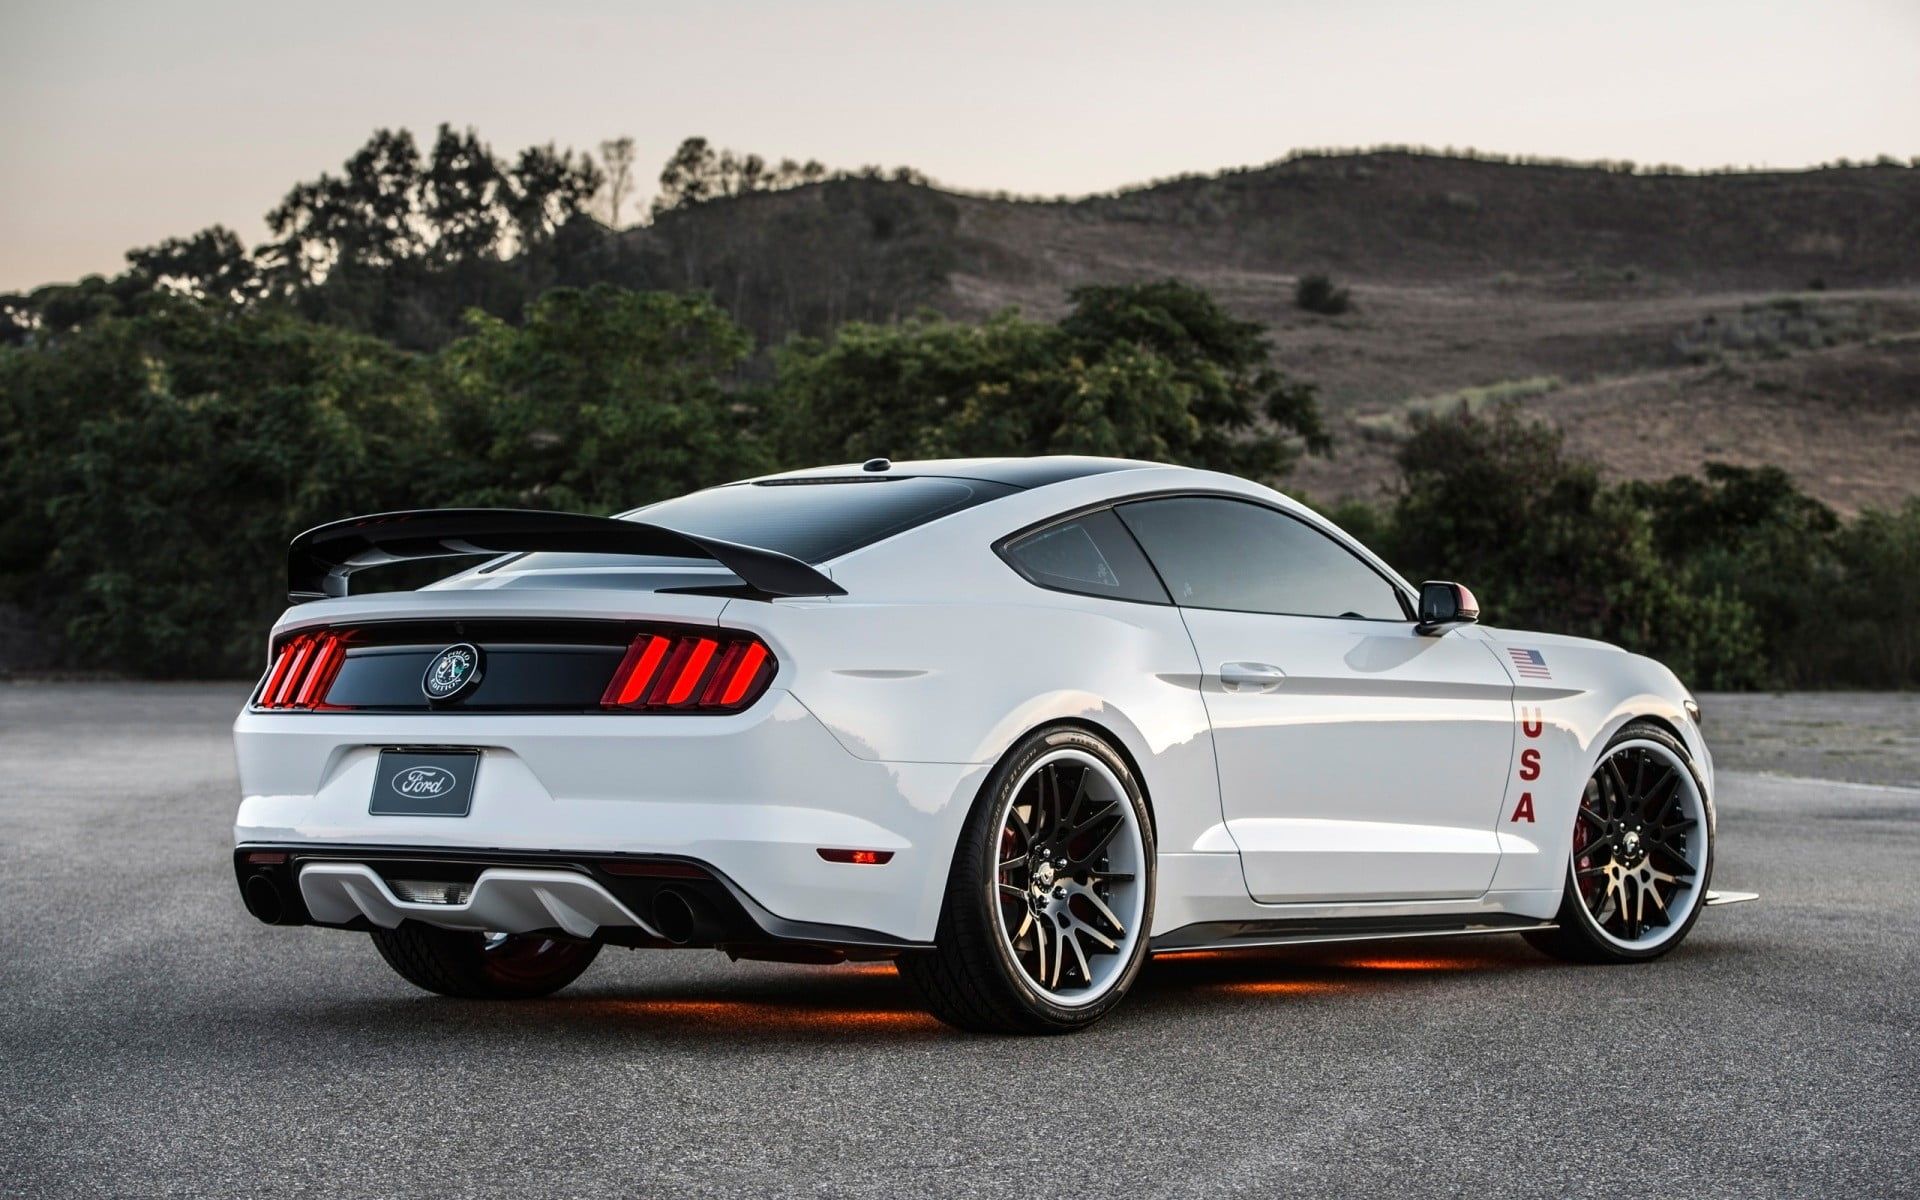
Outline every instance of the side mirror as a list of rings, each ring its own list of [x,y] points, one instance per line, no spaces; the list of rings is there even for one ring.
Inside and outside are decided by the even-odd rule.
[[[1480,612],[1477,600],[1471,591],[1463,585],[1446,581],[1427,581],[1422,584],[1420,591],[1417,633],[1433,637],[1449,627],[1477,622]]]

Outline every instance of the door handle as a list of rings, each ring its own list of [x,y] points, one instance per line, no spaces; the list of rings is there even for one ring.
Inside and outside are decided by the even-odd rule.
[[[1232,662],[1221,665],[1219,673],[1223,687],[1230,692],[1269,692],[1279,687],[1285,678],[1285,672],[1273,665],[1255,662]]]

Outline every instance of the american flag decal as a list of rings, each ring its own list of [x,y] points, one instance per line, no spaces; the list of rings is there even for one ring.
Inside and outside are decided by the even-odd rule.
[[[1537,650],[1531,649],[1509,648],[1508,652],[1514,664],[1516,671],[1521,678],[1546,679],[1552,678],[1543,655]]]

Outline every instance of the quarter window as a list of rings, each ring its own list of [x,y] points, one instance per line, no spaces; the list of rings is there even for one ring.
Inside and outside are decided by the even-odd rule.
[[[1004,545],[1002,555],[1026,579],[1045,588],[1140,602],[1167,604],[1169,599],[1144,554],[1112,510],[1100,510],[1020,537]]]
[[[1358,556],[1305,522],[1257,504],[1213,497],[1180,497],[1127,503],[1117,510],[1146,553],[1178,606],[1293,615],[1401,621],[1409,619],[1396,588]]]

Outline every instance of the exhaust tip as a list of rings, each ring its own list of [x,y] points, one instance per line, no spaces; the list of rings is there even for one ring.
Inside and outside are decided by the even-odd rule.
[[[652,913],[654,926],[664,938],[676,944],[686,944],[693,936],[697,922],[695,912],[688,898],[676,889],[663,887],[653,901]]]
[[[259,920],[268,924],[280,924],[286,915],[286,907],[278,888],[271,878],[264,874],[255,874],[248,878],[243,887],[243,901],[248,911]]]

